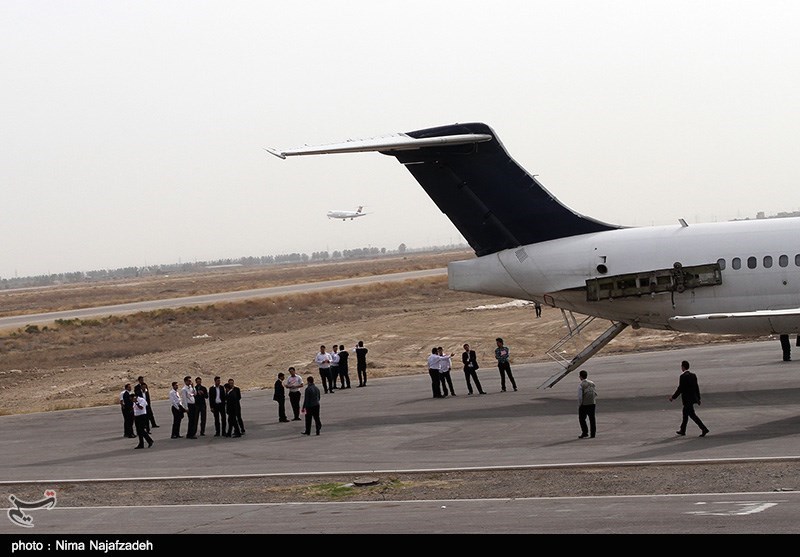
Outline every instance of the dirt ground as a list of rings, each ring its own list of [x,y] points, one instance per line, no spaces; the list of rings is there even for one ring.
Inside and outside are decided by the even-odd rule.
[[[166,399],[170,383],[187,375],[202,375],[209,385],[214,375],[234,377],[243,390],[270,389],[277,373],[293,365],[302,373],[316,371],[312,360],[320,344],[344,344],[350,351],[359,339],[369,348],[369,377],[427,373],[425,360],[434,344],[456,352],[465,341],[477,351],[479,362],[493,362],[494,338],[502,335],[511,350],[512,365],[551,360],[546,352],[567,332],[560,310],[545,307],[541,318],[535,318],[533,307],[517,301],[450,291],[444,278],[430,278],[208,307],[158,311],[108,319],[58,323],[53,326],[0,331],[0,409],[7,414],[115,404],[124,384],[143,374],[154,399]],[[663,493],[704,490],[725,492],[800,489],[800,468],[793,462],[699,464],[688,474],[683,466],[593,468],[565,471],[451,472],[438,474],[378,475],[365,485],[354,485],[360,478],[312,477],[287,483],[286,479],[262,478],[231,480],[230,501],[265,502],[316,500],[362,500]],[[360,262],[220,270],[197,274],[0,292],[0,315],[20,314],[232,290],[440,267],[449,261],[472,257],[471,252],[448,252]],[[649,350],[749,339],[645,330],[626,330],[604,349],[605,353]],[[123,483],[59,485],[59,500],[71,505],[113,504]],[[158,482],[136,485],[143,503],[170,504]],[[607,325],[594,322],[582,336],[580,345],[567,344],[573,355]]]

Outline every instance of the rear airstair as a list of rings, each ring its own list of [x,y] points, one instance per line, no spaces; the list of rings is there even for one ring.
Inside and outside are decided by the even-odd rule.
[[[568,330],[567,335],[560,340],[547,351],[547,355],[560,364],[564,369],[553,375],[540,385],[538,389],[550,388],[567,375],[582,365],[624,330],[628,325],[627,323],[611,321],[611,326],[602,333],[592,342],[571,359],[566,358],[563,347],[577,336],[597,318],[593,316],[587,316],[579,324],[572,312],[560,309]]]

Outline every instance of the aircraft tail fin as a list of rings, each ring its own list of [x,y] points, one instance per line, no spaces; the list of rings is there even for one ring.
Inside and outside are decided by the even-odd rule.
[[[271,150],[270,153],[281,158],[297,155],[377,151],[397,158],[411,173],[439,208],[449,218],[479,256],[534,243],[582,234],[619,228],[576,213],[561,203],[530,174],[511,158],[491,128],[483,123],[455,124],[364,140],[353,140],[342,143],[283,151]]]

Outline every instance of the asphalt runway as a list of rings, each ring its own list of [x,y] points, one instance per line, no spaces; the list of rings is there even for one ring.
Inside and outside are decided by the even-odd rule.
[[[512,365],[520,391],[500,392],[499,373],[485,362],[479,373],[487,395],[467,396],[461,371],[453,370],[457,396],[434,400],[423,361],[418,375],[370,380],[368,386],[322,396],[322,436],[301,437],[301,422],[278,423],[271,390],[244,392],[243,416],[248,433],[241,439],[202,437],[196,440],[169,439],[170,412],[166,399],[154,402],[158,424],[153,448],[133,452],[136,440],[122,439],[122,419],[118,406],[0,417],[4,500],[14,493],[14,482],[112,478],[197,477],[199,482],[214,475],[349,473],[355,477],[374,471],[391,471],[755,458],[800,457],[800,362],[782,362],[778,342],[721,344],[637,354],[597,356],[584,366],[598,386],[598,435],[594,440],[578,440],[576,402],[577,374],[571,374],[550,390],[536,388],[558,368],[556,363]],[[60,508],[36,513],[36,533],[113,532],[117,533],[234,532],[238,533],[303,532],[312,519],[315,533],[382,533],[573,532],[579,528],[563,514],[581,512],[581,532],[729,532],[796,533],[800,499],[794,491],[769,494],[527,499],[494,501],[347,503],[215,506],[212,521],[207,507],[107,508]],[[704,403],[696,409],[712,432],[703,439],[691,421],[686,438],[674,435],[681,418],[681,403],[666,400],[676,387],[682,359],[689,360],[699,379]],[[0,522],[0,533],[19,533],[20,528],[8,520]],[[264,385],[271,385],[275,378],[264,377]]]

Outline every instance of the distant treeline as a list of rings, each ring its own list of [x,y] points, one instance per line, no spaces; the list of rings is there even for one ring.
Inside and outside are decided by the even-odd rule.
[[[320,262],[332,260],[364,259],[408,253],[421,253],[447,250],[464,249],[469,247],[463,244],[412,249],[407,248],[405,244],[400,244],[396,250],[389,250],[385,248],[369,247],[356,249],[313,252],[310,256],[305,253],[294,253],[256,257],[250,256],[238,258],[231,258],[208,261],[143,266],[139,267],[134,266],[121,268],[71,272],[12,278],[0,278],[0,290],[7,289],[45,286],[63,284],[164,275],[202,271],[211,267],[222,267],[235,266],[252,267],[296,263]]]

